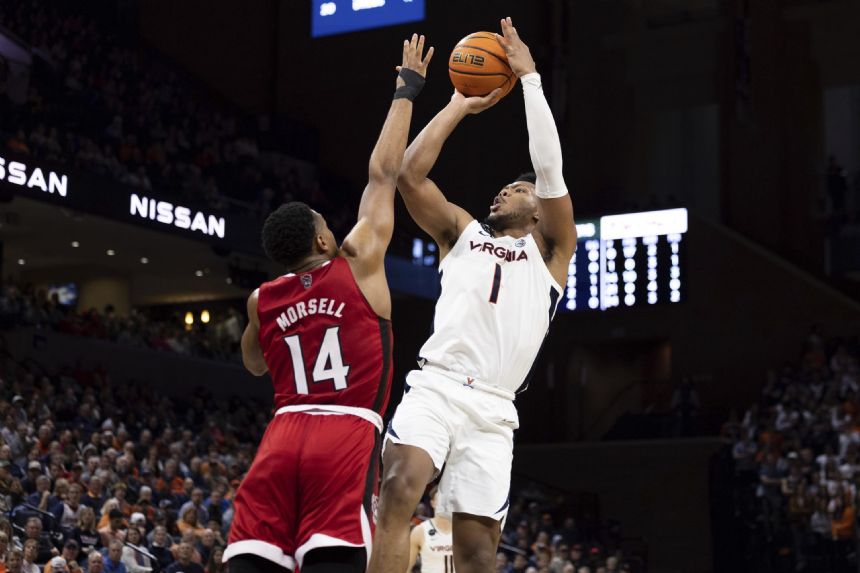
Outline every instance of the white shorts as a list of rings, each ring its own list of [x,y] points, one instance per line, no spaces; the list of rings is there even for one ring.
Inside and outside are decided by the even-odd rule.
[[[441,369],[428,367],[423,370],[411,371],[407,377],[407,390],[386,431],[384,447],[390,442],[418,447],[429,453],[437,472],[442,471],[436,512],[447,517],[457,512],[503,520],[507,513],[509,502],[510,476],[513,452],[513,430],[518,427],[518,418],[515,406],[511,400],[471,387],[459,378],[466,378]]]

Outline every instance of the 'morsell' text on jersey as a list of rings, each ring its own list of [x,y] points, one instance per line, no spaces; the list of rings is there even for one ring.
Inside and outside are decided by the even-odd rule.
[[[298,321],[308,316],[319,315],[328,315],[341,318],[346,303],[327,298],[312,298],[305,301],[298,302],[289,307],[278,316],[276,320],[279,327],[284,331],[289,327]]]

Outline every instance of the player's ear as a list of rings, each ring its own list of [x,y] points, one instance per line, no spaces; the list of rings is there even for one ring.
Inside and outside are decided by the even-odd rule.
[[[319,233],[315,235],[314,243],[315,251],[319,253],[327,253],[329,245],[326,238],[324,234]]]

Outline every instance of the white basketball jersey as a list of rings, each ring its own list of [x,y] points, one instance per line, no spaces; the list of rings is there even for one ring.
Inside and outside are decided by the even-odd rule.
[[[562,291],[550,273],[532,234],[518,239],[510,236],[494,237],[477,221],[473,220],[464,230],[451,250],[440,264],[441,294],[436,304],[432,334],[420,350],[420,356],[426,363],[468,377],[469,383],[512,399],[522,389],[546,335]]]
[[[431,520],[426,520],[419,525],[424,531],[424,541],[419,552],[421,567],[421,573],[454,573],[453,548],[453,538],[451,532],[443,533],[437,530],[433,525]]]

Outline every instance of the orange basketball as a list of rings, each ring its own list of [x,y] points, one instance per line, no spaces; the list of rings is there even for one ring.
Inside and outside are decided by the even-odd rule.
[[[449,59],[449,75],[455,88],[465,96],[485,96],[497,88],[503,88],[502,98],[510,92],[517,80],[516,76],[510,68],[505,52],[492,32],[477,32],[464,37],[454,48]]]

